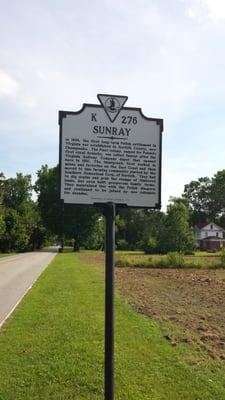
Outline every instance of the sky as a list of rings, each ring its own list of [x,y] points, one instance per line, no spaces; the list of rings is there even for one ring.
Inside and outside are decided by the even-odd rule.
[[[35,174],[45,163],[52,167],[57,164],[59,155],[58,110],[78,111],[84,103],[98,103],[97,93],[107,93],[128,96],[127,107],[141,107],[144,114],[149,117],[164,118],[162,162],[162,204],[165,209],[170,196],[180,196],[186,184],[203,176],[212,177],[216,172],[225,168],[225,0],[74,0],[12,0],[8,1],[0,0],[0,170],[8,177],[13,177],[19,172],[32,175],[35,181]]]

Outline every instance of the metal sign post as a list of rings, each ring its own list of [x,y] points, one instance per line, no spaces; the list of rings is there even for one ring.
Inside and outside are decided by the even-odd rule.
[[[104,400],[113,400],[114,396],[114,259],[115,237],[115,220],[116,208],[114,203],[107,203],[104,208],[104,213],[106,222],[105,249],[105,395]]]
[[[113,400],[114,396],[114,259],[115,237],[115,220],[116,206],[124,206],[128,207],[160,209],[161,205],[161,156],[163,120],[158,118],[149,118],[145,116],[140,108],[124,107],[128,97],[105,94],[98,94],[99,104],[84,104],[80,111],[59,111],[60,139],[59,157],[60,171],[60,197],[65,204],[90,205],[100,208],[105,216],[106,223],[105,246],[106,255],[105,266],[105,400]]]

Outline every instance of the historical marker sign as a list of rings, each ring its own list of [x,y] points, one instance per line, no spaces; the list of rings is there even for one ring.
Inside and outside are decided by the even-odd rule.
[[[123,107],[128,97],[102,94],[98,94],[100,105],[84,104],[82,109],[78,112],[64,111],[59,111],[60,137],[61,190],[61,198],[66,203],[81,204],[112,203],[136,207],[160,208],[161,202],[161,139],[163,128],[163,119],[145,117],[140,108]]]
[[[105,312],[105,400],[113,400],[114,396],[114,260],[115,238],[115,218],[117,205],[126,205],[132,207],[160,208],[161,202],[161,140],[163,128],[163,119],[148,118],[143,115],[140,108],[123,107],[128,97],[103,94],[98,94],[100,105],[84,104],[82,109],[78,112],[64,111],[59,111],[60,138],[61,199],[66,203],[79,204],[102,204],[102,208],[106,221],[106,255],[105,259],[106,267],[105,279],[106,283]]]

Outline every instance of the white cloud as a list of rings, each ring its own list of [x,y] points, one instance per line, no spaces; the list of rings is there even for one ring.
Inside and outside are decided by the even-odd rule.
[[[225,19],[225,1],[223,0],[192,0],[190,6],[190,1],[188,5],[190,7],[187,9],[187,13],[190,18],[195,19],[199,22],[202,22],[205,18],[208,19],[208,18],[213,21],[221,21]]]
[[[208,10],[208,14],[211,19],[216,20],[224,20],[225,18],[225,1],[223,0],[203,0],[204,4],[205,3]]]
[[[27,110],[33,109],[37,107],[37,102],[35,98],[33,96],[29,95],[21,95],[20,98],[20,103],[23,109],[29,109]]]
[[[13,96],[18,92],[19,86],[15,79],[14,79],[7,73],[2,70],[0,70],[0,97],[9,96]]]
[[[195,19],[197,16],[196,10],[193,8],[189,8],[188,11],[188,16],[191,18]]]
[[[12,99],[13,102],[16,103],[21,110],[31,109],[36,108],[37,104],[37,102],[33,96],[31,94],[27,93],[26,89],[22,87],[20,83],[14,78],[4,71],[0,69],[0,98],[8,97]]]

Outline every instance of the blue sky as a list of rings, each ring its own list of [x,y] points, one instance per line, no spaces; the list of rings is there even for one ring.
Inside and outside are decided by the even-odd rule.
[[[84,102],[98,104],[97,93],[119,94],[128,96],[127,106],[141,107],[146,116],[164,118],[163,150],[162,202],[165,208],[169,197],[181,195],[185,183],[202,176],[213,176],[217,171],[225,168],[225,31],[225,0],[88,0],[78,1],[38,0],[0,1],[0,169],[7,177],[15,176],[16,172],[31,173],[35,180],[35,173],[44,163],[54,167],[58,160],[58,134],[57,115],[59,109],[79,110]]]

